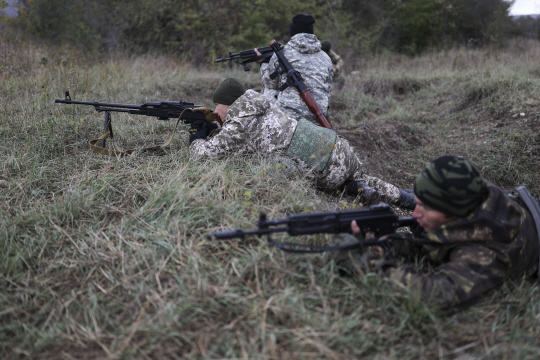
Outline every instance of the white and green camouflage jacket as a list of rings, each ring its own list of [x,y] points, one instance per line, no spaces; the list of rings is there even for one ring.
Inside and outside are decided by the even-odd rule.
[[[333,90],[333,65],[329,56],[321,48],[321,44],[315,34],[300,33],[293,36],[283,49],[283,53],[293,68],[301,74],[303,81],[310,91],[323,114],[327,115],[330,98]],[[278,106],[289,116],[297,120],[304,118],[319,126],[318,122],[301,98],[297,89],[291,86],[281,92],[277,89],[286,82],[286,75],[281,75],[271,80],[270,74],[274,72],[279,64],[276,54],[268,62],[261,64],[261,75],[264,86],[264,93],[274,104]]]

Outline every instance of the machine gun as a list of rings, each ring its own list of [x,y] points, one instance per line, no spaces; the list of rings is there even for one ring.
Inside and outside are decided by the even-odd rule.
[[[177,126],[181,119],[186,125],[197,120],[218,121],[222,126],[222,123],[217,114],[213,113],[208,109],[190,102],[159,101],[149,102],[141,105],[112,103],[94,102],[76,101],[72,100],[68,90],[65,93],[65,99],[55,99],[55,103],[86,105],[94,106],[96,112],[105,112],[104,129],[103,135],[98,139],[90,141],[90,148],[95,151],[110,156],[123,156],[131,154],[134,150],[128,150],[124,152],[117,152],[105,149],[106,139],[108,137],[114,138],[113,134],[111,118],[111,112],[120,112],[155,117],[159,120],[168,120],[172,118],[178,118]],[[160,146],[142,149],[148,151],[164,147],[168,145],[172,139],[172,135],[170,140]],[[101,140],[101,148],[94,145]]]
[[[249,71],[250,69],[246,64],[251,62],[255,62],[260,60],[264,60],[268,59],[273,56],[274,50],[269,46],[267,47],[261,47],[257,49],[262,55],[257,55],[253,49],[244,50],[234,54],[229,51],[229,58],[222,58],[214,60],[214,63],[216,63],[228,61],[232,61],[238,64],[242,65],[245,71]],[[237,60],[241,59],[242,61]]]
[[[299,214],[292,215],[284,219],[268,220],[265,214],[261,212],[257,229],[249,230],[238,229],[229,231],[211,233],[207,235],[208,239],[224,240],[234,238],[243,238],[250,235],[267,235],[268,242],[286,252],[299,253],[315,253],[327,251],[346,250],[366,246],[380,245],[384,247],[386,241],[378,239],[382,236],[393,233],[400,227],[416,225],[416,221],[411,217],[399,218],[387,203],[380,203],[365,209],[342,211],[333,211],[317,213]],[[271,238],[271,233],[286,232],[291,236],[308,235],[322,233],[332,233],[351,232],[351,220],[356,220],[362,234],[373,233],[375,238],[367,239],[360,243],[342,246],[317,246],[306,244],[278,242]]]

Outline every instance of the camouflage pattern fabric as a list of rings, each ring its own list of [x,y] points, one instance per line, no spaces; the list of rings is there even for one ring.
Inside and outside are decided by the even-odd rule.
[[[281,151],[286,151],[296,129],[297,121],[290,119],[279,109],[275,107],[262,95],[252,90],[247,90],[245,94],[236,100],[229,108],[223,123],[222,130],[216,135],[206,140],[195,140],[190,146],[190,155],[196,157],[201,156],[214,157],[230,154],[244,154],[252,152],[258,152],[266,154],[277,153]]]
[[[277,106],[277,100],[279,92],[279,90],[274,89],[270,89],[263,85],[261,92],[261,94],[265,95],[272,105]]]
[[[328,54],[331,59],[333,66],[336,70],[334,73],[333,82],[334,89],[342,90],[341,89],[345,85],[345,80],[342,73],[342,70],[344,63],[341,57],[334,52],[333,50],[329,50]]]
[[[263,95],[248,89],[245,94],[240,97],[229,107],[220,132],[211,138],[194,140],[190,146],[190,156],[195,157],[217,157],[226,155],[256,153],[273,154],[283,157],[288,157],[287,151],[299,122],[290,118],[277,107],[271,105],[270,101]],[[364,172],[362,166],[353,149],[346,140],[337,136],[334,148],[323,171],[314,171],[312,177],[320,187],[330,190],[336,190],[347,180],[354,180],[364,182],[385,194],[384,201],[395,203],[399,198],[399,189],[375,177],[371,177]],[[296,159],[301,164],[300,169],[305,170],[309,168],[302,160]]]
[[[438,158],[430,162],[422,172],[417,177],[414,184],[414,192],[420,200],[431,208],[450,216],[464,217],[474,209],[482,202],[485,191],[485,182],[482,176],[474,166],[468,159],[450,155],[446,155]]]
[[[315,34],[300,33],[293,36],[289,42],[284,46],[283,53],[293,68],[300,73],[305,84],[310,90],[321,111],[327,116],[329,102],[333,89],[333,68],[331,58],[321,49],[321,45]],[[291,86],[282,91],[278,91],[279,87],[286,82],[286,76],[282,75],[271,80],[270,76],[279,66],[277,56],[273,55],[269,63],[261,64],[261,75],[264,86],[264,95],[268,97],[270,101],[279,107],[291,118],[297,120],[304,118],[316,124],[320,125],[314,116],[301,98],[297,89]]]
[[[417,242],[406,242],[395,248],[398,258],[407,255],[425,256],[434,270],[428,274],[418,273],[413,266],[392,266],[385,270],[385,275],[394,282],[408,287],[412,293],[425,301],[429,301],[443,308],[449,308],[472,303],[488,292],[500,286],[505,280],[519,277],[523,275],[530,276],[536,271],[538,265],[539,249],[538,238],[532,216],[520,201],[508,197],[503,191],[492,184],[487,183],[488,191],[487,198],[468,216],[449,223],[429,232],[423,232],[422,237],[434,243],[421,245]],[[412,239],[413,235],[407,231],[390,235],[394,239]],[[399,241],[392,241],[397,245]]]
[[[297,128],[289,146],[287,153],[289,156],[297,158],[304,162],[311,169],[318,171],[322,171],[326,166],[330,158],[336,142],[336,132],[329,129],[317,126],[305,119],[299,119]]]
[[[336,53],[332,50],[329,50],[328,54],[332,62],[333,66],[333,68],[335,68],[338,73],[342,70],[344,63],[341,57]]]
[[[368,175],[364,170],[362,164],[347,140],[338,136],[336,140],[335,148],[326,167],[321,173],[318,179],[318,186],[326,189],[333,190],[339,189],[345,180],[351,180],[363,182],[372,187],[382,194],[381,201],[389,203],[396,203],[400,196],[399,188],[376,177]]]

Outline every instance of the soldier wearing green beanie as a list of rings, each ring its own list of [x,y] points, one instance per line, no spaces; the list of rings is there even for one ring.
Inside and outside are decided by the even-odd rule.
[[[244,85],[237,80],[233,78],[228,78],[221,83],[216,89],[213,95],[213,102],[216,104],[221,104],[229,106],[233,104],[239,97],[245,93],[245,89]]]
[[[413,215],[420,226],[410,232],[401,232],[387,236],[393,246],[390,251],[375,248],[363,253],[342,252],[335,257],[338,266],[348,272],[379,271],[396,283],[407,286],[416,298],[431,302],[444,309],[459,307],[476,301],[482,296],[503,284],[505,280],[534,275],[539,269],[539,236],[540,222],[537,222],[540,208],[524,187],[518,188],[518,196],[511,195],[485,180],[469,160],[454,156],[444,156],[430,162],[415,181],[414,190],[416,205]],[[397,258],[426,258],[429,264],[428,272],[418,272],[414,266],[397,266]],[[338,240],[343,244],[359,240],[348,234],[340,234]],[[358,227],[354,221],[351,225],[352,233],[359,233]]]
[[[482,176],[474,166],[466,159],[460,158],[453,156],[443,156],[429,163],[426,168],[417,178],[414,185],[414,192],[421,201],[432,208],[450,216],[463,217],[467,215],[481,203],[486,194],[486,185]]]
[[[245,93],[245,86],[237,80],[233,78],[228,78],[221,83],[215,91],[213,95],[213,102],[216,104],[220,104],[219,108],[224,117],[223,109],[231,105],[241,96]],[[196,140],[205,139],[217,129],[217,124],[214,122],[210,123],[205,120],[198,120],[191,123],[188,131],[190,135],[189,139],[190,145]],[[217,107],[215,111],[219,113]]]

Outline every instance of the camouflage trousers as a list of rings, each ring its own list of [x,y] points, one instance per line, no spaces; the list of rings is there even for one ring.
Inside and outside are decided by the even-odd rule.
[[[362,182],[372,187],[382,194],[382,201],[390,203],[396,203],[400,196],[399,188],[376,177],[370,176],[364,172],[362,164],[347,140],[338,136],[336,140],[335,147],[326,167],[317,177],[317,185],[328,190],[336,190],[348,180],[357,181]]]

